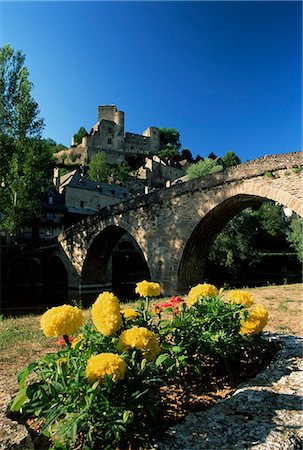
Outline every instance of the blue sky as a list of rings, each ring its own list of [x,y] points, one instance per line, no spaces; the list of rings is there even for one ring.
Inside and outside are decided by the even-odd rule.
[[[297,151],[302,148],[302,2],[280,1],[171,2],[0,2],[0,39],[25,53],[31,80],[34,84],[33,95],[38,103],[46,124],[44,135],[68,146],[74,133],[83,125],[88,131],[97,122],[97,105],[102,104],[116,104],[119,109],[125,111],[125,131],[140,133],[149,125],[171,127],[179,130],[183,147],[189,148],[194,155],[206,156],[211,152],[221,156],[231,149],[244,161],[270,154]]]

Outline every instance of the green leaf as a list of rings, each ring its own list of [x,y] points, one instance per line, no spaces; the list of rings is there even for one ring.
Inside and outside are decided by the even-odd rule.
[[[159,366],[168,358],[169,358],[169,355],[167,354],[162,354],[160,355],[159,355],[155,362],[156,365]]]
[[[174,353],[178,353],[182,352],[183,348],[182,350],[182,347],[178,346],[172,346],[171,348]]]
[[[37,363],[35,362],[33,363],[31,363],[26,367],[20,371],[17,375],[17,381],[20,389],[22,389],[24,386],[25,381],[28,375],[37,367]]]
[[[17,394],[12,402],[10,406],[10,410],[13,412],[19,412],[22,406],[28,398],[26,392],[26,387],[23,387]]]

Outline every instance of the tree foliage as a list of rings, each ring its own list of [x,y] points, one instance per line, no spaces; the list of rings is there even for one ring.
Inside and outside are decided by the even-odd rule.
[[[223,169],[222,165],[216,164],[218,163],[214,160],[209,158],[205,158],[205,159],[198,162],[189,166],[186,173],[189,179],[194,179],[208,175],[217,172],[221,171]]]
[[[282,219],[283,211],[282,213],[281,207],[270,202],[264,202],[258,210],[258,217],[259,223],[263,230],[271,236],[276,237],[280,235],[284,235],[286,228],[284,221]]]
[[[236,273],[243,262],[246,261],[251,266],[258,261],[258,253],[254,246],[255,241],[256,231],[255,219],[249,210],[246,210],[229,221],[220,233],[219,233],[214,241],[209,254],[209,259],[217,263],[222,267],[226,267],[231,273]]]
[[[188,162],[192,163],[193,161],[193,157],[191,151],[187,148],[183,148],[181,152],[181,155],[182,159],[186,159]]]
[[[31,96],[31,91],[34,85],[28,80],[29,74],[28,69],[24,66],[25,56],[19,51],[15,52],[9,43],[0,48],[0,97],[1,101],[0,116],[0,130],[1,134],[18,141],[24,141],[28,138],[40,138],[44,125],[43,119],[39,118],[40,111],[37,104]]]
[[[40,112],[37,104],[31,96],[32,84],[28,78],[29,74],[27,69],[24,65],[25,57],[19,50],[15,52],[11,46],[7,44],[0,48],[0,152],[1,164],[0,168],[2,227],[15,234],[29,221],[38,216],[41,194],[49,184],[51,175],[51,163],[52,157],[49,148],[41,138],[44,122],[39,116]]]
[[[167,144],[166,147],[159,151],[158,156],[163,160],[168,161],[166,160],[177,159],[175,158],[179,159],[180,155],[178,151],[173,145],[169,144]]]
[[[177,151],[180,149],[181,145],[180,138],[180,134],[176,129],[172,128],[168,128],[162,127],[164,128],[160,128],[159,133],[160,131],[160,150],[162,150],[166,148],[168,144],[174,147]]]
[[[52,154],[56,153],[63,150],[67,149],[67,147],[60,143],[61,144],[57,144],[53,139],[49,138],[45,139],[42,140],[51,153]]]
[[[290,225],[290,229],[289,233],[287,237],[287,240],[290,244],[295,250],[297,254],[298,258],[301,263],[303,263],[303,220],[302,218],[298,218],[293,220]]]
[[[107,182],[110,174],[110,167],[107,163],[106,161],[106,157],[105,153],[101,151],[93,155],[89,163],[88,175],[92,180],[97,181]]]
[[[82,138],[86,136],[88,136],[88,134],[85,128],[82,125],[78,131],[78,132],[73,135],[73,141],[74,145],[78,145],[82,142]]]
[[[111,174],[111,178],[116,182],[124,183],[127,179],[128,178],[131,171],[131,167],[127,162],[123,162],[115,168],[112,169]]]
[[[241,161],[239,157],[232,151],[228,151],[230,152],[226,152],[222,159],[224,163],[227,168],[230,167],[235,166],[241,163]]]

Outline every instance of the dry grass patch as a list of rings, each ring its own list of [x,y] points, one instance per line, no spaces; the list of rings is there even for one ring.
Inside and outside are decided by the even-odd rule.
[[[299,336],[303,336],[303,285],[298,283],[298,284],[275,286],[270,286],[254,288],[245,289],[252,293],[255,303],[262,303],[269,310],[269,322],[263,331],[268,331],[289,334],[294,334]]]

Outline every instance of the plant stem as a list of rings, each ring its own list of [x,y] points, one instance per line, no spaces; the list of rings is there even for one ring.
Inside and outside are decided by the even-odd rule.
[[[63,335],[64,340],[68,347],[70,348],[71,346],[71,344],[67,335]]]

